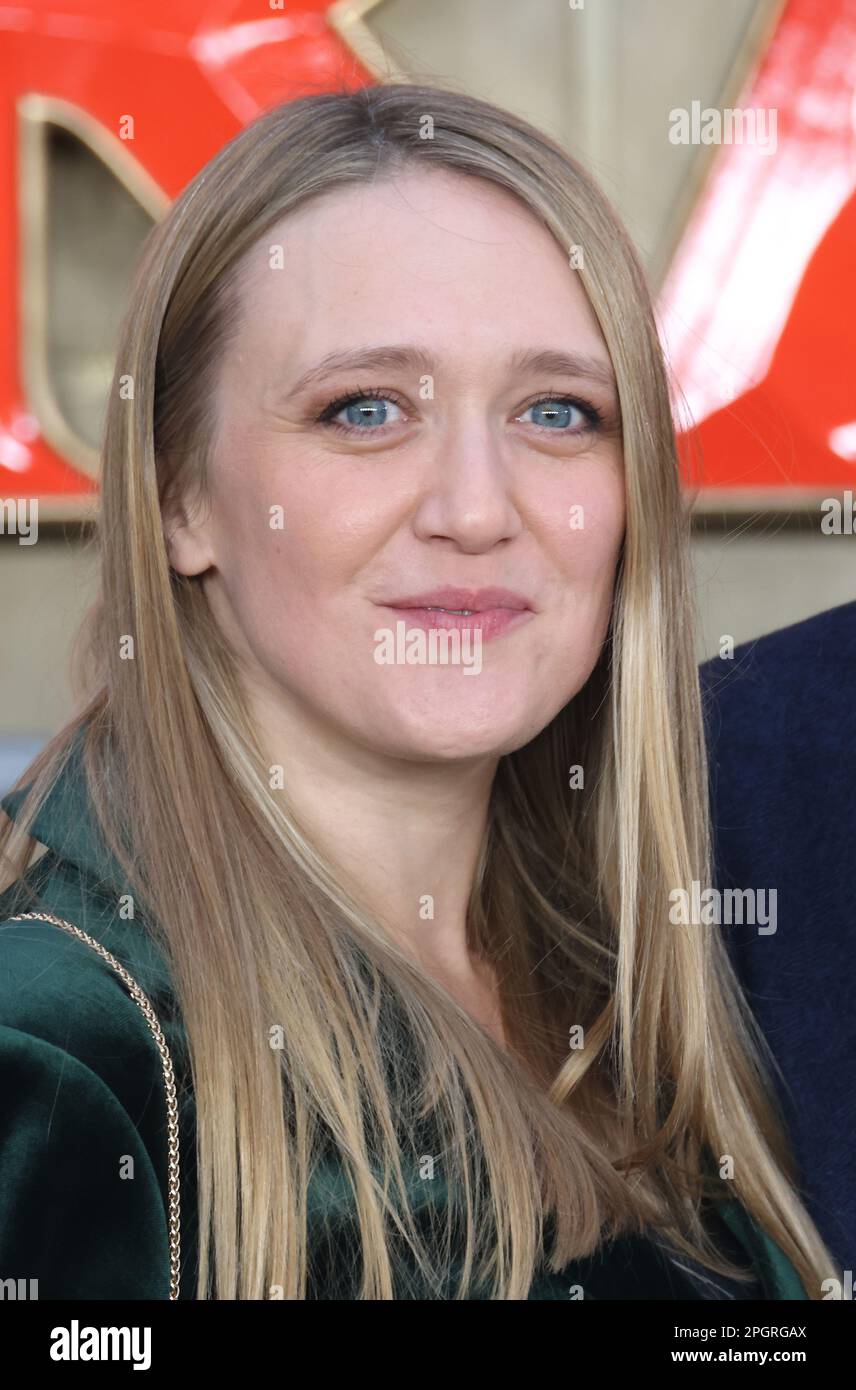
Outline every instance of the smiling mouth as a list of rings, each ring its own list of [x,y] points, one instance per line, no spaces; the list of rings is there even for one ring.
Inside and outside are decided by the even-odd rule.
[[[532,611],[533,606],[525,596],[509,588],[493,586],[476,589],[447,585],[389,600],[383,605],[401,610],[414,610],[443,612],[466,616],[475,615],[482,612],[506,610],[512,612]]]
[[[534,610],[497,607],[474,610],[469,609],[457,610],[428,605],[419,607],[401,607],[389,606],[390,610],[407,629],[420,628],[427,631],[441,630],[479,633],[481,641],[494,638],[513,630],[535,617]]]
[[[482,640],[497,637],[522,625],[536,615],[527,599],[511,590],[496,588],[485,588],[477,591],[446,589],[401,598],[384,605],[409,627],[418,627],[428,631],[441,630],[479,633]]]

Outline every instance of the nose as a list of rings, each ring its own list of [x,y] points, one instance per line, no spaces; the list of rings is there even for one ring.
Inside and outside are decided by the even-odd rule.
[[[451,427],[436,441],[436,451],[427,470],[424,486],[414,518],[414,529],[419,538],[427,541],[440,539],[449,541],[465,553],[481,553],[489,550],[499,543],[513,539],[522,530],[523,522],[511,492],[508,464],[499,441],[493,435],[487,423],[474,422],[466,426]]]

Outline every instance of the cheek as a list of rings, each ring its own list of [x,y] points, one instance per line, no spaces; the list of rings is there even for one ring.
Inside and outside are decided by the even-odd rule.
[[[558,707],[575,694],[590,676],[606,636],[610,619],[617,566],[625,524],[624,478],[619,467],[610,464],[594,465],[576,470],[573,480],[555,491],[547,508],[541,512],[540,537],[552,570],[554,586],[553,622],[545,626],[543,643],[533,668],[544,681],[544,690],[550,690]]]
[[[232,466],[221,471],[215,500],[216,550],[220,579],[233,622],[258,663],[282,681],[285,672],[292,676],[342,662],[343,643],[361,642],[371,650],[371,631],[360,634],[346,603],[356,578],[382,547],[397,523],[396,499],[389,486],[383,488],[363,470],[336,467],[279,439],[233,454]]]
[[[366,524],[362,525],[356,501],[324,467],[281,440],[255,443],[253,449],[233,456],[231,466],[221,469],[215,499],[217,565],[235,602],[246,608],[256,608],[260,602],[288,596],[301,599],[301,612],[320,601],[326,591],[332,591],[353,566],[356,554],[364,548]],[[360,497],[362,510],[368,512],[365,496]]]
[[[560,581],[578,599],[588,590],[593,598],[611,589],[625,525],[625,501],[623,475],[614,463],[579,470],[572,481],[551,498],[549,508],[542,512],[543,531]]]

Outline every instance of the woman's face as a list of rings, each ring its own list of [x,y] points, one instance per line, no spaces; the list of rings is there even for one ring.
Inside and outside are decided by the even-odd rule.
[[[277,709],[369,749],[408,759],[446,760],[507,753],[530,741],[582,687],[595,664],[607,627],[625,518],[618,402],[606,345],[574,269],[554,239],[514,196],[491,184],[438,169],[326,194],[286,217],[247,256],[242,275],[240,331],[223,363],[215,402],[215,452],[209,473],[210,509],[173,532],[170,555],[178,571],[202,573],[215,616],[241,654],[256,708]],[[577,367],[544,356],[586,358]]]

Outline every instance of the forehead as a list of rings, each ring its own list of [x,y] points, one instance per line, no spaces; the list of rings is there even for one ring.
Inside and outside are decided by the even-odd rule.
[[[302,204],[269,229],[245,255],[238,274],[242,348],[269,352],[286,343],[290,352],[321,353],[369,339],[394,342],[406,336],[433,334],[447,345],[468,343],[488,351],[513,333],[515,347],[552,340],[557,345],[606,354],[599,325],[566,251],[520,198],[487,180],[446,170],[407,170],[379,181],[333,189]]]

